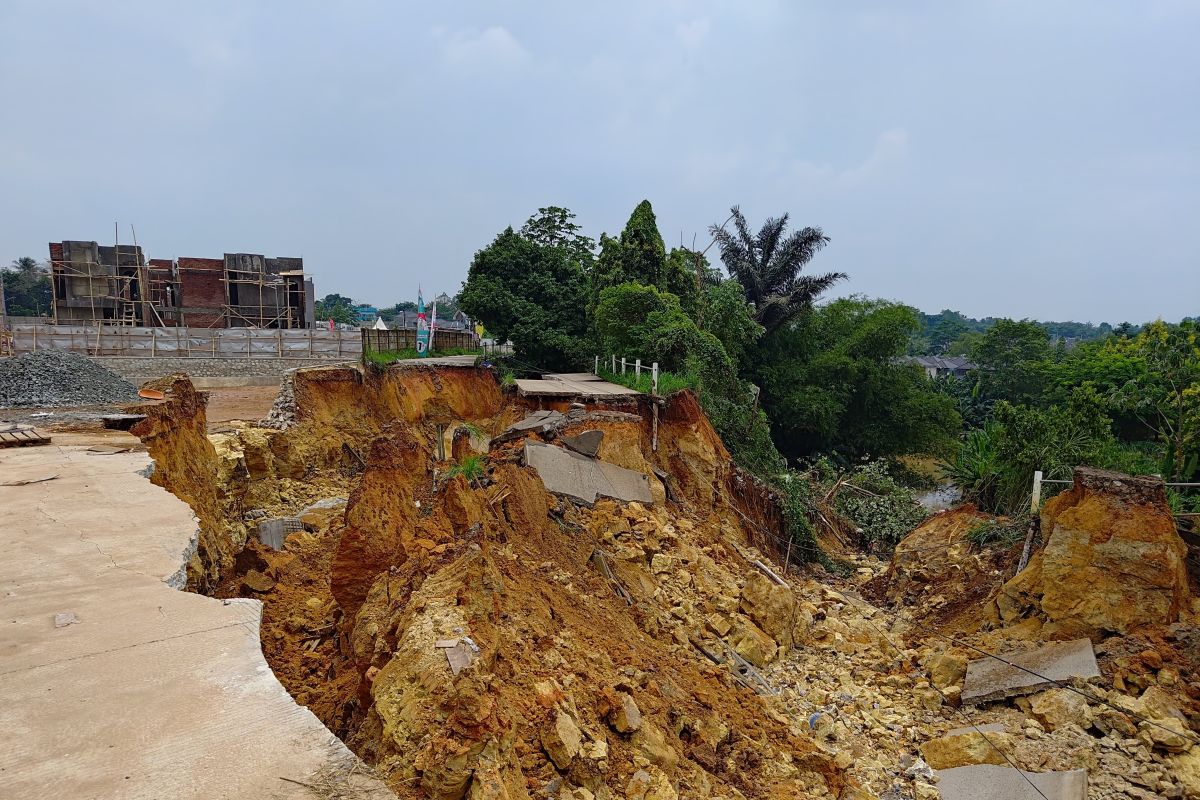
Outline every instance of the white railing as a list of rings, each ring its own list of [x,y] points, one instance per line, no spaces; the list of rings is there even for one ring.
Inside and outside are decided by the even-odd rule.
[[[611,361],[611,374],[618,374],[618,365],[620,369],[619,374],[623,375],[627,374],[627,369],[632,369],[636,379],[640,380],[643,369],[648,369],[651,375],[651,394],[657,396],[659,391],[659,366],[657,362],[653,362],[649,368],[644,368],[640,358],[634,359],[631,364],[627,357],[622,357],[618,360],[615,354],[610,357]],[[600,356],[595,355],[593,374],[600,378]]]

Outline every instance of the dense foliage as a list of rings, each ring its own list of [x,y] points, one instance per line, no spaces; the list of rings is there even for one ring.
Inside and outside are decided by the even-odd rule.
[[[839,519],[874,547],[889,548],[922,517],[898,459],[908,455],[940,456],[942,472],[985,510],[1012,513],[1028,509],[1033,472],[1064,479],[1078,463],[1187,478],[1197,475],[1200,443],[1200,362],[1195,325],[1116,326],[987,318],[979,321],[949,310],[927,316],[901,304],[856,296],[818,305],[820,295],[844,276],[837,272],[813,275],[803,271],[830,240],[815,226],[788,232],[788,215],[769,219],[754,232],[736,206],[728,221],[711,229],[727,277],[700,253],[680,248],[667,252],[649,201],[642,201],[617,236],[602,233],[593,241],[564,207],[543,207],[517,232],[507,229],[476,255],[459,297],[461,308],[515,348],[512,369],[585,369],[596,355],[660,364],[660,392],[692,388],[737,464],[776,487],[783,498],[788,529],[800,552],[819,559],[814,526]],[[915,352],[967,355],[975,367],[968,375],[931,379],[907,357]],[[605,375],[648,391],[650,375]],[[1007,532],[981,531],[980,543],[1007,541]]]
[[[314,308],[314,316],[317,321],[323,322],[332,319],[335,323],[344,324],[355,324],[359,321],[358,316],[354,309],[354,303],[351,298],[338,294],[329,294],[315,302]]]
[[[851,460],[864,456],[889,456],[918,452],[939,452],[950,446],[961,422],[952,399],[936,391],[919,368],[902,360],[908,337],[917,325],[912,309],[898,304],[855,297],[838,300],[802,314],[794,324],[764,339],[755,361],[755,374],[762,387],[764,404],[771,412],[776,441],[784,455],[797,460],[817,453],[834,453]]]
[[[1052,345],[1049,330],[1031,321],[996,320],[973,344],[970,354],[977,367],[966,379],[941,378],[934,385],[955,402],[968,427],[956,456],[945,463],[945,473],[986,510],[1013,513],[1028,509],[1034,470],[1042,470],[1047,478],[1068,479],[1072,466],[1084,464],[1139,474],[1155,473],[1176,481],[1188,482],[1200,475],[1200,350],[1195,323],[1187,319],[1175,326],[1158,321],[1069,347],[1061,339]]]
[[[512,341],[517,358],[535,368],[548,371],[575,369],[586,359],[588,321],[579,312],[586,304],[587,282],[585,270],[568,247],[540,243],[515,232],[510,226],[489,245],[476,253],[457,301],[462,309],[502,340]]]
[[[14,316],[47,316],[53,313],[52,291],[48,269],[31,257],[23,257],[12,261],[12,267],[0,270],[0,282],[3,286],[3,295],[7,314]]]

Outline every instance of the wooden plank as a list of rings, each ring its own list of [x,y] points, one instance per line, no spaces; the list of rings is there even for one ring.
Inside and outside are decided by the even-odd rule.
[[[8,429],[0,430],[0,447],[38,446],[50,443],[51,438],[31,427],[14,427]]]

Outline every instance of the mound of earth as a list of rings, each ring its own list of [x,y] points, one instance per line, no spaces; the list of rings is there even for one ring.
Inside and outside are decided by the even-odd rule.
[[[979,526],[995,522],[997,518],[979,511],[973,504],[964,505],[931,515],[896,545],[887,570],[866,585],[865,594],[872,599],[893,606],[918,608],[941,622],[982,609],[1002,578],[1010,550],[981,549],[971,541],[970,533]]]
[[[771,538],[781,530],[780,506],[761,485],[738,472],[693,397],[685,392],[660,403],[637,397],[602,407],[552,403],[538,410],[480,369],[395,367],[380,372],[324,368],[296,371],[286,430],[248,425],[205,437],[204,398],[181,377],[162,382],[168,401],[147,406],[141,434],[158,465],[153,479],[191,502],[202,526],[191,585],[216,596],[262,600],[262,649],[282,685],[378,771],[400,798],[551,800],[822,797],[936,800],[939,788],[931,767],[995,761],[999,754],[966,724],[956,702],[974,646],[996,653],[1029,649],[1041,634],[1046,611],[1032,600],[1010,626],[996,614],[995,593],[1017,562],[1021,547],[979,548],[969,533],[991,518],[965,508],[928,519],[901,545],[886,574],[864,586],[884,566],[869,556],[853,556],[849,575],[784,572]],[[972,708],[968,715],[1025,771],[1087,769],[1093,797],[1200,799],[1199,680],[1193,677],[1200,641],[1194,610],[1180,612],[1180,622],[1107,637],[1095,647],[1101,673],[1083,696],[1058,689]],[[652,502],[579,501],[547,491],[537,471],[522,461],[527,436],[542,446],[581,445],[611,466],[644,474]],[[536,410],[558,412],[557,422],[512,435],[508,428]],[[264,520],[296,532],[261,543],[255,533]],[[1093,521],[1130,511],[1115,503]],[[858,591],[889,607],[870,606]],[[958,643],[937,635],[950,627]]]
[[[44,407],[65,407],[119,404],[137,400],[137,389],[118,375],[86,356],[60,350],[41,350],[6,359],[0,359],[0,407],[17,408]]]
[[[601,498],[591,505],[548,492],[536,471],[523,463],[524,440],[498,436],[531,410],[484,369],[397,367],[380,372],[328,367],[295,373],[295,420],[285,430],[246,426],[205,438],[203,397],[181,376],[162,383],[167,402],[144,407],[148,419],[137,428],[158,465],[154,479],[194,505],[202,530],[191,583],[219,596],[250,595],[264,600],[263,649],[282,683],[383,776],[398,797],[485,800],[505,798],[847,798],[861,796],[843,762],[775,708],[774,692],[759,670],[784,659],[806,638],[817,608],[762,572],[771,555],[754,547],[773,507],[732,465],[727,451],[690,394],[678,394],[661,407],[642,397],[611,407],[563,408],[564,426],[531,435],[548,445],[591,431],[603,462],[645,474],[654,500],[648,504]],[[263,517],[292,516],[304,526],[277,551],[259,543],[254,532]],[[480,470],[460,469],[469,458],[479,458]]]
[[[1165,625],[1178,622],[1189,601],[1186,561],[1188,549],[1178,534],[1161,478],[1136,477],[1084,467],[1075,468],[1072,488],[1048,500],[1041,513],[1041,529],[1045,545],[1031,560],[1027,568],[1003,586],[995,598],[999,618],[1007,625],[1032,614],[1046,621],[1045,637],[1066,639],[1086,636],[1098,640],[1108,633],[1128,633],[1143,625]]]

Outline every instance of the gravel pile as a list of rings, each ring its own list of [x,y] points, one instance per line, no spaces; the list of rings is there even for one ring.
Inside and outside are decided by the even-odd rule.
[[[42,350],[0,360],[0,407],[14,408],[29,407],[62,407],[118,404],[137,400],[137,388],[118,375],[85,356],[59,350]]]
[[[259,422],[261,426],[282,430],[286,430],[297,422],[297,410],[294,392],[294,379],[295,369],[287,371],[284,375],[279,392],[266,418]]]

